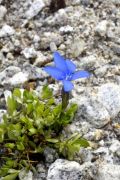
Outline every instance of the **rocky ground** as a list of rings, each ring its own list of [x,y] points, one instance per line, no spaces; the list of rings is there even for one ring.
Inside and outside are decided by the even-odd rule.
[[[2,115],[5,111],[5,100],[6,98],[14,87],[28,87],[31,82],[35,89],[35,90],[39,92],[42,86],[48,82],[48,75],[44,72],[43,72],[41,67],[47,63],[51,62],[53,52],[57,50],[63,55],[73,60],[79,69],[84,69],[90,71],[92,75],[89,79],[82,79],[76,80],[74,89],[71,96],[71,101],[77,102],[79,109],[75,120],[67,129],[68,135],[72,132],[78,132],[90,141],[91,141],[91,147],[87,149],[81,148],[80,152],[75,156],[75,161],[70,161],[59,159],[55,155],[55,151],[51,149],[47,149],[44,153],[46,158],[46,162],[38,164],[38,174],[33,177],[32,172],[29,172],[23,180],[68,180],[120,180],[120,0],[66,0],[66,8],[58,10],[54,14],[49,11],[50,0],[0,0],[0,119],[2,122]],[[50,87],[53,88],[56,94],[59,90],[58,84],[50,80]],[[19,179],[23,179],[21,173]]]

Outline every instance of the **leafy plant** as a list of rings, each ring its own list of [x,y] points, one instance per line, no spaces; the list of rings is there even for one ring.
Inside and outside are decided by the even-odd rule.
[[[34,171],[35,170],[35,166],[43,157],[43,152],[46,147],[51,147],[56,149],[60,155],[69,159],[72,159],[75,153],[75,152],[79,150],[81,146],[85,147],[89,146],[88,142],[80,137],[80,135],[76,134],[73,135],[67,139],[62,135],[62,131],[67,124],[71,123],[77,110],[77,104],[72,104],[67,108],[63,111],[62,107],[62,103],[56,104],[54,96],[53,98],[52,90],[45,86],[40,96],[36,95],[34,91],[30,91],[24,90],[22,93],[20,89],[14,89],[11,97],[8,97],[7,104],[7,113],[3,117],[4,122],[0,124],[0,157],[3,164],[0,170],[0,176],[5,178],[2,180],[15,180],[19,173],[23,168],[30,169]]]

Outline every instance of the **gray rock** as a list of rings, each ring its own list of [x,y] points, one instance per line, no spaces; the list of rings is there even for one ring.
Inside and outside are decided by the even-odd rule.
[[[1,5],[0,8],[0,21],[3,20],[4,16],[6,15],[7,11],[6,7]]]
[[[69,25],[65,26],[60,27],[59,31],[61,32],[59,33],[65,34],[63,33],[68,33],[73,32],[73,27],[72,27]]]
[[[71,50],[70,48],[70,52],[74,57],[78,57],[84,50],[85,46],[86,45],[84,40],[79,38],[75,38],[73,42],[72,43],[71,45],[70,43]]]
[[[57,46],[56,46],[55,42],[51,42],[50,45],[50,50],[53,52],[57,50]]]
[[[80,3],[85,6],[88,6],[90,4],[90,0],[80,0]]]
[[[4,115],[7,111],[3,109],[0,109],[0,123],[4,122],[3,121],[3,113]]]
[[[29,74],[27,73],[20,72],[16,74],[11,78],[8,80],[10,81],[8,81],[10,85],[15,86],[20,85],[26,82],[29,78]]]
[[[101,36],[105,36],[107,32],[107,28],[108,22],[107,20],[102,20],[104,21],[99,22],[95,29],[95,32]]]
[[[25,48],[21,53],[25,56],[26,59],[33,58],[35,58],[37,55],[37,53],[34,48],[30,47],[29,48]]]
[[[29,9],[25,14],[25,17],[28,19],[30,19],[37,15],[45,6],[44,1],[42,0],[35,0],[31,5]]]
[[[3,85],[7,83],[9,79],[9,78],[13,77],[16,73],[20,72],[22,70],[18,67],[14,66],[10,66],[8,67],[3,71],[0,73],[0,84]]]
[[[104,107],[102,103],[100,103],[97,99],[92,97],[88,98],[83,98],[85,97],[79,99],[81,100],[78,100],[77,98],[77,103],[79,107],[79,108],[78,112],[77,117],[78,122],[80,118],[80,121],[82,116],[83,118],[83,119],[90,123],[93,127],[100,128],[107,124],[110,120],[110,116],[108,112],[105,107]]]
[[[120,1],[118,0],[112,0],[112,2],[116,5],[120,5]]]
[[[99,66],[99,64],[97,60],[97,57],[94,55],[91,55],[87,56],[83,58],[80,59],[80,62],[76,63],[78,64],[78,67],[85,69],[89,69],[89,70]]]
[[[117,55],[120,56],[120,45],[113,44],[111,47],[112,51]]]
[[[27,171],[23,169],[19,174],[19,179],[22,180],[33,180],[33,173],[30,171],[27,172]]]
[[[120,165],[115,165],[107,163],[103,164],[100,164],[99,166],[98,173],[95,179],[96,180],[120,180]]]
[[[113,141],[110,147],[109,146],[109,150],[113,153],[116,153],[117,155],[117,152],[120,152],[120,141],[116,140],[113,140]]]
[[[54,33],[52,32],[45,32],[42,37],[40,43],[41,48],[46,49],[49,47],[51,42],[53,43],[54,42],[56,46],[59,46],[63,41],[63,37],[59,34],[55,32]]]
[[[55,159],[59,158],[58,157],[58,154],[57,153],[54,149],[47,147],[46,149],[45,147],[44,154],[46,163],[51,163],[55,161]]]
[[[37,174],[35,174],[34,179],[35,180],[46,180],[47,174],[47,170],[43,164],[38,164],[36,168],[37,170]]]
[[[5,101],[7,102],[8,97],[11,97],[12,95],[11,91],[7,90],[5,90],[4,93]]]
[[[14,28],[6,24],[6,25],[3,26],[1,30],[0,28],[0,38],[1,38],[14,35],[15,33],[15,32]]]
[[[102,106],[104,106],[107,110],[109,113],[112,119],[113,118],[120,112],[120,86],[117,85],[113,83],[106,83],[108,84],[103,84],[102,86],[98,88],[98,96],[97,94],[99,102],[101,102]]]
[[[91,163],[86,163],[82,165],[81,165],[74,161],[70,161],[59,159],[57,159],[50,167],[48,171],[48,173],[47,180],[69,180],[67,179],[72,180],[90,180],[92,177],[92,168],[93,168]]]

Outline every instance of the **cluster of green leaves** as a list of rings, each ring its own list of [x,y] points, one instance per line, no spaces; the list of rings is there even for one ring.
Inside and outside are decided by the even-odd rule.
[[[63,111],[61,103],[57,105],[54,98],[51,90],[46,86],[44,86],[42,92],[40,96],[36,95],[34,91],[29,91],[25,90],[22,92],[18,89],[14,90],[11,97],[8,97],[7,102],[7,113],[3,117],[4,122],[0,124],[0,149],[1,147],[0,156],[1,160],[2,158],[3,165],[0,170],[0,176],[5,178],[3,180],[12,179],[16,179],[21,169],[25,168],[34,170],[35,166],[42,157],[45,148],[49,146],[56,149],[59,154],[70,159],[72,159],[75,153],[75,152],[79,150],[81,146],[87,147],[89,145],[87,141],[83,139],[77,134],[72,135],[70,138],[66,138],[62,135],[62,131],[66,125],[68,125],[72,121],[77,110],[77,105],[71,104],[67,109]]]

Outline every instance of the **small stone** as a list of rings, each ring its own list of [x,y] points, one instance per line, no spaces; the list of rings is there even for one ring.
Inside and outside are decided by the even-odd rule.
[[[71,49],[70,51],[71,53],[74,57],[78,57],[84,50],[85,46],[85,41],[83,39],[75,38],[75,39],[72,43],[71,45],[70,43]]]
[[[25,57],[27,59],[31,58],[35,58],[37,55],[37,53],[34,48],[30,47],[31,48],[26,48],[21,52]]]
[[[109,149],[112,153],[116,153],[116,152],[120,151],[120,141],[116,140],[114,140],[111,145]]]
[[[90,4],[90,0],[80,0],[80,3],[85,6],[88,6]]]
[[[18,67],[14,66],[9,66],[9,67],[4,70],[5,71],[0,72],[0,84],[2,85],[6,84],[9,80],[9,78],[13,77],[16,73],[20,72],[22,70]]]
[[[74,161],[69,161],[61,159],[57,159],[49,168],[48,173],[47,180],[82,180],[82,179],[86,180],[90,180],[90,178],[92,175],[93,165],[90,163],[85,163],[82,165],[81,165],[78,163]]]
[[[117,85],[113,83],[107,83],[105,84],[104,84],[100,87],[98,89],[98,94],[97,94],[99,102],[106,108],[109,113],[111,117],[112,118],[113,118],[118,115],[118,114],[120,111],[120,86]]]
[[[6,7],[1,5],[0,8],[0,20],[4,20],[3,19],[7,12],[7,9],[5,8]]]
[[[50,45],[50,50],[53,52],[57,50],[57,47],[55,43],[53,42],[51,42]]]
[[[104,21],[99,22],[95,29],[95,32],[101,36],[101,37],[105,36],[107,32],[107,28],[108,22],[107,20],[102,20]]]
[[[118,0],[112,0],[112,2],[116,5],[120,5],[120,1]]]
[[[45,57],[41,51],[40,51],[38,52],[37,53],[37,58],[35,60],[34,65],[37,66],[43,62],[47,60],[46,55]]]
[[[94,55],[91,55],[87,56],[83,58],[80,59],[80,62],[78,62],[78,67],[85,69],[89,69],[89,70],[99,66],[97,59],[98,58]]]
[[[34,44],[35,43],[38,43],[40,41],[40,37],[37,35],[35,35],[33,39]]]
[[[59,31],[61,32],[59,33],[65,34],[63,33],[68,33],[73,32],[73,27],[72,27],[69,25],[61,27],[60,27]]]
[[[5,90],[4,93],[5,101],[7,102],[8,97],[11,97],[12,95],[11,91],[7,90]]]
[[[79,108],[76,119],[77,120],[81,119],[81,117],[85,118],[83,119],[90,123],[93,127],[100,128],[107,124],[110,120],[110,116],[108,111],[107,110],[103,105],[103,104],[99,102],[96,98],[90,97],[92,98],[87,98],[83,97],[79,99],[81,100],[79,102],[78,97],[76,100]]]
[[[37,172],[34,177],[34,180],[46,180],[47,172],[47,170],[43,164],[38,164],[36,168],[37,170]]]
[[[19,175],[19,179],[22,180],[33,180],[33,173],[30,171],[27,172],[27,171],[23,169],[24,170],[20,171]]]
[[[7,111],[4,109],[0,109],[0,123],[4,122],[3,121],[3,116]]]
[[[98,172],[96,176],[95,180],[120,180],[120,165],[115,165],[107,163],[103,163],[105,164],[99,164],[99,167]]]
[[[44,151],[44,154],[46,163],[51,163],[55,161],[55,159],[59,158],[58,157],[58,155],[54,149],[47,147],[46,147]]]
[[[25,83],[28,79],[29,75],[26,73],[20,72],[16,74],[11,78],[9,79],[9,83],[14,86],[15,86]]]
[[[29,19],[30,19],[37,15],[45,6],[45,4],[43,0],[35,0],[31,5],[29,9],[25,14],[26,18]]]
[[[111,47],[112,51],[117,55],[120,56],[120,45],[113,44]]]
[[[0,28],[0,38],[1,38],[14,35],[15,34],[15,30],[10,26],[6,24],[6,25],[3,26],[1,30]]]

